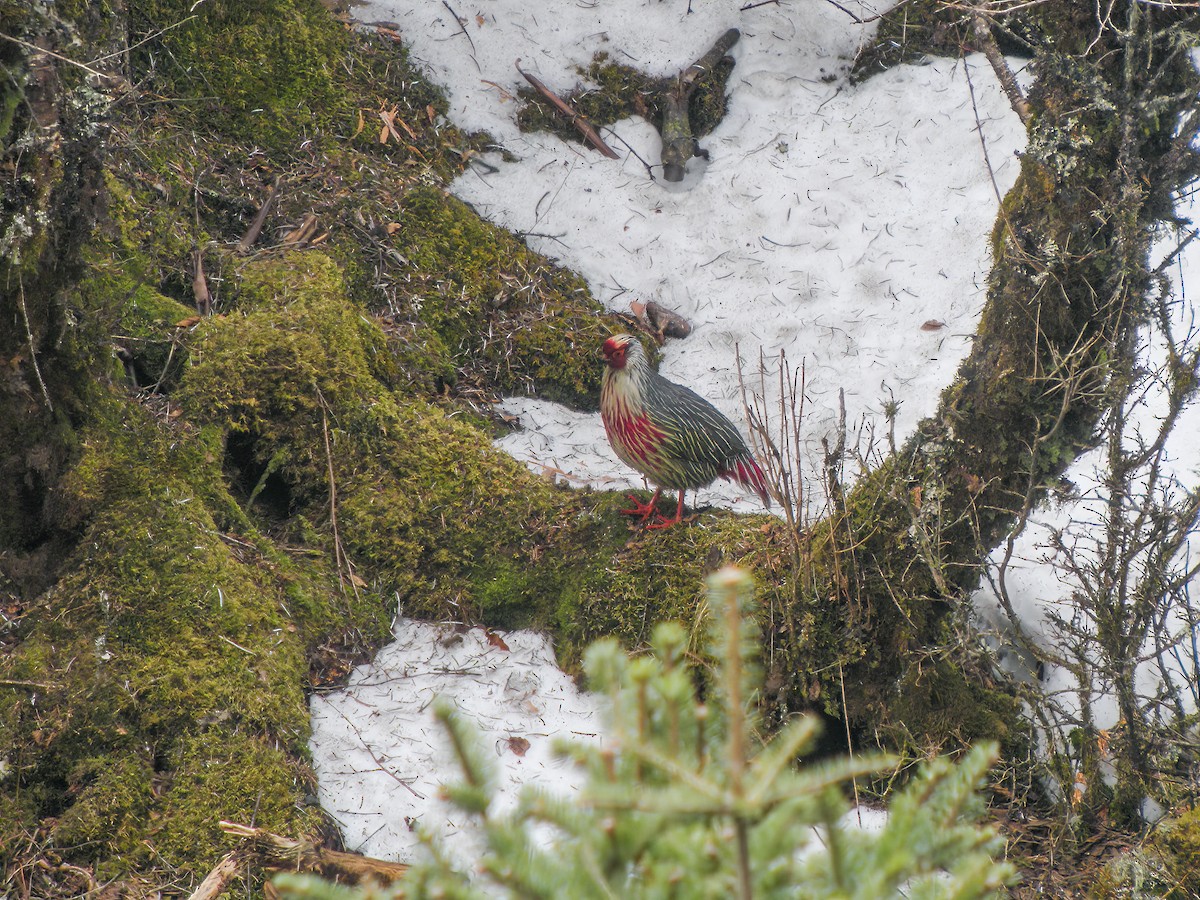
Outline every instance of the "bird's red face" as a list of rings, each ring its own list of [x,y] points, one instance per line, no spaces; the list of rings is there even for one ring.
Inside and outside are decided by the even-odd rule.
[[[614,369],[623,369],[626,364],[629,345],[631,339],[626,335],[619,335],[607,339],[602,348],[607,364]]]

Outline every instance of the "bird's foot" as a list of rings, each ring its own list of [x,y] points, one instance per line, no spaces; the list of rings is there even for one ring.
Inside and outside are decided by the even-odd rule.
[[[648,530],[664,530],[672,527],[683,520],[675,517],[667,518],[659,515],[656,521],[648,523],[644,526]]]
[[[647,530],[664,530],[672,527],[677,524],[693,522],[698,518],[696,514],[684,516],[678,514],[674,517],[668,518],[659,514],[656,521],[644,525]]]
[[[660,493],[656,491],[649,501],[645,503],[641,503],[635,494],[628,495],[629,499],[634,503],[633,507],[621,510],[621,515],[638,516],[640,522],[644,522],[653,515],[661,516],[658,512],[657,507],[657,503]]]

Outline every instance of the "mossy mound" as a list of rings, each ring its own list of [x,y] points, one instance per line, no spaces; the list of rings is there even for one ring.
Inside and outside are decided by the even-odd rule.
[[[326,571],[322,607],[290,610],[293,577],[288,563],[268,564],[253,549],[258,538],[224,488],[219,455],[204,439],[165,427],[144,408],[112,395],[96,410],[96,421],[83,435],[84,452],[58,497],[64,521],[76,521],[81,536],[63,576],[39,602],[38,616],[28,616],[3,667],[6,699],[0,724],[9,768],[5,787],[19,786],[29,827],[49,815],[48,838],[76,858],[114,875],[146,862],[150,847],[169,865],[201,876],[220,848],[179,837],[173,853],[155,835],[175,833],[180,815],[211,823],[245,814],[254,801],[210,791],[190,795],[186,811],[171,797],[192,743],[203,738],[217,744],[242,743],[237,771],[280,787],[258,803],[258,820],[285,830],[311,828],[317,819],[294,802],[308,727],[303,687],[308,666],[306,642],[324,637],[341,614],[377,635],[387,622],[366,604],[329,607],[336,590]]]
[[[241,483],[251,487],[250,512],[272,526],[252,497],[274,475],[286,500],[274,515],[283,534],[296,527],[293,516],[314,524],[341,547],[367,580],[433,614],[447,615],[446,601],[460,603],[460,616],[477,607],[471,585],[488,582],[494,569],[540,539],[538,534],[575,502],[490,445],[489,437],[428,401],[397,393],[385,334],[359,312],[348,296],[337,264],[317,251],[249,263],[241,269],[237,305],[243,312],[205,321],[191,341],[192,363],[177,397],[188,416],[218,430],[225,444],[226,470],[247,473]],[[521,593],[508,602],[521,603]]]
[[[204,279],[217,311],[232,311],[239,302],[239,269],[250,248],[239,246],[262,205],[273,200],[258,246],[304,247],[309,239],[296,240],[302,226],[337,261],[356,303],[386,326],[399,380],[419,392],[453,392],[490,400],[503,393],[533,393],[582,409],[596,409],[599,379],[591,348],[613,331],[582,279],[532,252],[510,234],[489,224],[444,189],[442,180],[458,175],[487,136],[464,134],[444,121],[445,100],[408,61],[407,50],[385,31],[374,35],[348,30],[312,0],[272,0],[263,4],[205,3],[189,17],[190,3],[139,3],[131,19],[149,35],[175,24],[162,35],[174,57],[145,59],[147,81],[171,96],[194,97],[194,104],[137,107],[123,131],[137,155],[108,180],[113,206],[109,238],[124,249],[119,266],[133,289],[140,281],[182,304],[195,306],[197,270]],[[179,129],[184,126],[203,136],[204,155],[186,166],[179,163]],[[275,59],[270,48],[312,38],[306,47]],[[226,32],[235,45],[251,44],[242,55],[227,53]],[[264,72],[276,87],[260,97]],[[203,111],[209,103],[219,104],[220,116]],[[124,271],[130,256],[140,271]]]
[[[268,146],[293,139],[298,131],[311,135],[341,126],[350,99],[341,87],[336,61],[347,54],[349,43],[346,27],[331,17],[317,0],[211,0],[200,5],[188,0],[135,0],[126,5],[137,70],[149,74],[164,96],[185,100],[181,108],[198,121],[220,116],[223,130],[232,138],[264,141]],[[141,44],[141,38],[160,33],[159,39]]]
[[[537,395],[578,409],[597,410],[599,405],[599,368],[595,349],[616,330],[593,303],[583,279],[530,251],[510,234],[483,222],[469,207],[436,187],[422,187],[409,191],[403,198],[397,238],[416,273],[408,295],[428,329],[421,334],[455,361],[471,377],[504,392]]]

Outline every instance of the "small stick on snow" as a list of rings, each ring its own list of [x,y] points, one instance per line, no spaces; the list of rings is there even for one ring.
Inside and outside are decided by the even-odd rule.
[[[892,14],[913,0],[901,0],[894,6],[885,11],[866,18],[862,18],[852,11],[835,0],[826,0],[826,2],[851,17],[855,24],[867,24]],[[762,3],[754,4],[755,6],[766,5],[766,2]],[[754,7],[742,7],[745,9]]]
[[[608,146],[588,121],[532,74],[521,70],[519,58],[515,64],[516,68],[529,83],[557,109],[566,116],[591,144],[605,156],[612,159],[618,159],[619,155]]]
[[[482,70],[478,62],[476,55],[476,49],[472,39],[464,24],[465,22],[449,4],[446,0],[442,0],[442,4],[450,13],[454,17],[455,21],[459,26],[460,31],[467,39],[471,48],[471,57],[479,73],[482,74]]]

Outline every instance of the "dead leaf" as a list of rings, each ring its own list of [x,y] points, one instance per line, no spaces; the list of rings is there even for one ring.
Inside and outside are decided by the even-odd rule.
[[[530,742],[525,738],[518,736],[510,736],[506,742],[510,750],[518,757],[523,757],[530,747]]]
[[[202,320],[202,316],[189,316],[174,324],[176,328],[189,328],[197,324]]]
[[[394,116],[393,121],[399,123],[413,140],[417,140],[418,136],[408,124],[404,120]]]
[[[929,332],[936,331],[946,327],[945,323],[939,320],[930,319],[924,322],[921,326],[921,330]]]
[[[389,236],[394,234],[402,228],[401,223],[391,222],[386,225],[386,231]]]
[[[398,109],[394,107],[390,110],[380,109],[379,115],[384,124],[384,128],[380,138],[380,143],[387,143],[387,135],[390,134],[398,143],[403,144],[404,142],[401,136],[395,127],[396,116]],[[408,129],[407,125],[403,126]]]
[[[503,639],[496,633],[490,630],[485,630],[485,633],[488,643],[492,646],[507,652],[510,649]]]
[[[362,132],[365,127],[365,116],[364,118],[361,108],[358,111],[358,120],[356,129],[352,136],[352,139],[357,137]]]
[[[921,509],[922,499],[922,487],[918,485],[911,490],[911,495],[914,506],[918,509]]]

